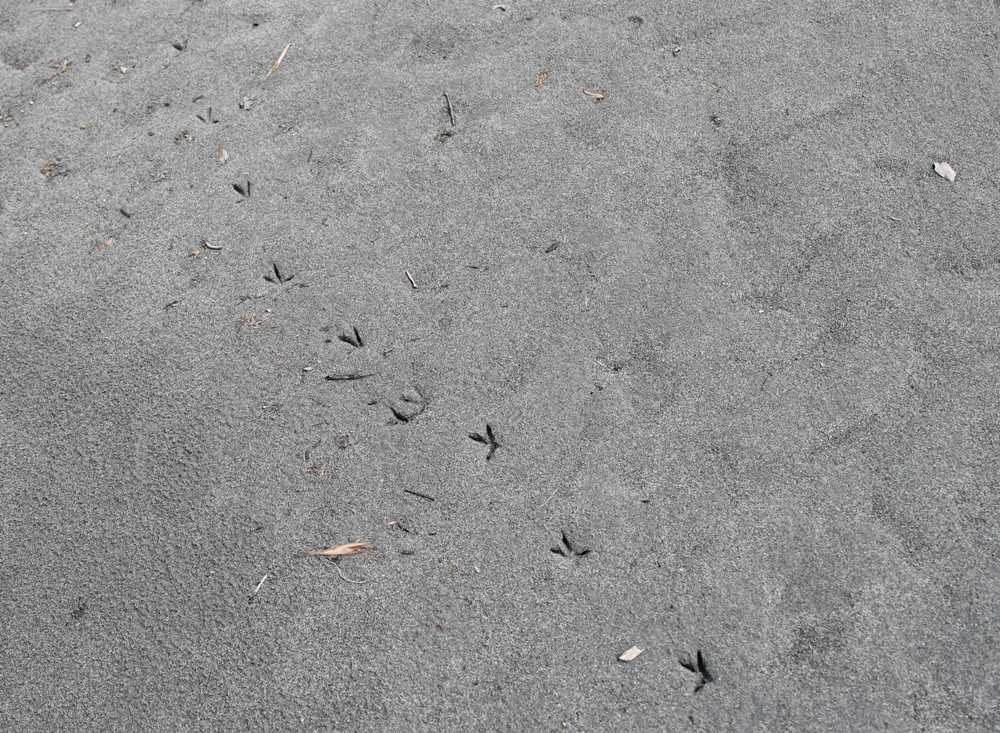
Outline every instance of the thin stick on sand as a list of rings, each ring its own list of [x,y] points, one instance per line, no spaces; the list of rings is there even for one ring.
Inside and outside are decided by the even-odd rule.
[[[446,100],[451,124],[454,127],[456,124],[456,120],[455,113],[449,94],[445,91],[443,94]]]

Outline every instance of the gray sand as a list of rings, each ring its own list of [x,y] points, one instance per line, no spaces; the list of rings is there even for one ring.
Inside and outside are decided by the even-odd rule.
[[[526,2],[380,2],[79,0],[70,12],[28,10],[66,0],[0,1],[0,336],[0,620],[0,729],[7,731],[989,731],[998,730],[998,322],[998,4],[985,2]],[[378,550],[334,561],[294,554],[357,540]],[[933,173],[933,162],[948,161],[959,175],[953,184]],[[645,651],[629,664],[617,657],[634,644]]]

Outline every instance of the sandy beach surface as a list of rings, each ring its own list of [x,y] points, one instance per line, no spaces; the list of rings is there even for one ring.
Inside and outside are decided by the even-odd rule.
[[[7,731],[510,731],[566,733],[614,731],[994,731],[1000,729],[1000,531],[998,527],[1000,256],[998,249],[1000,2],[563,1],[0,0],[0,729]],[[299,556],[355,542],[355,554]]]

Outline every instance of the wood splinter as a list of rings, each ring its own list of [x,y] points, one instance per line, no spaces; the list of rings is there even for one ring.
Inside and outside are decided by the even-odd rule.
[[[418,491],[404,488],[404,492],[422,498],[432,501],[435,501],[434,497]]]
[[[366,373],[355,372],[351,373],[333,374],[325,376],[325,380],[330,381],[346,381],[357,380],[373,376],[373,373]]]
[[[446,100],[451,124],[453,127],[456,126],[456,118],[454,109],[449,95],[446,91],[443,94]]]

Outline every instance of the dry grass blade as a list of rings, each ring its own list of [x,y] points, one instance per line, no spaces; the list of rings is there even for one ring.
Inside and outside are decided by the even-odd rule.
[[[597,100],[602,100],[605,98],[604,95],[596,92],[592,92],[585,89],[582,92],[586,95]]]
[[[306,551],[297,553],[297,557],[318,556],[339,556],[360,554],[373,551],[376,547],[363,542],[355,542],[328,548],[322,550]]]
[[[289,43],[282,52],[277,60],[269,70],[262,81],[262,84],[275,72],[282,62],[286,54],[289,49],[291,44]]]

